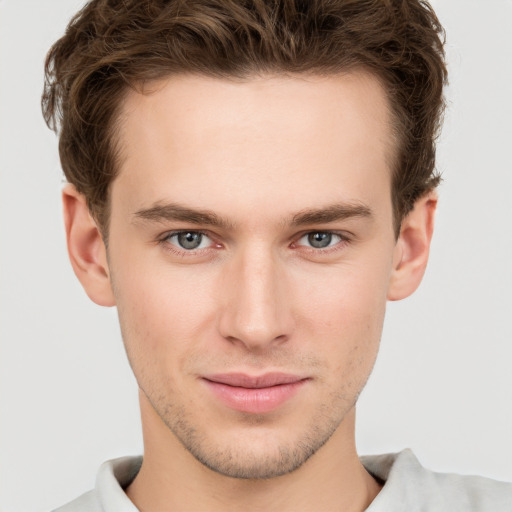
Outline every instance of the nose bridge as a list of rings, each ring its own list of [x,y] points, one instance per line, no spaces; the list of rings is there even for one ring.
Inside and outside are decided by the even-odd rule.
[[[221,314],[221,328],[223,336],[233,341],[237,340],[250,349],[261,349],[272,343],[286,340],[290,334],[291,326],[291,317],[286,298],[284,272],[279,260],[274,254],[271,248],[261,243],[254,243],[242,250],[234,258],[227,275],[228,301]]]

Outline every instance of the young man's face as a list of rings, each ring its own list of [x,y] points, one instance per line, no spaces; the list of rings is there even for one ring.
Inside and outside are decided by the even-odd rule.
[[[120,172],[111,189],[111,220],[109,230],[109,271],[128,355],[143,395],[143,414],[149,403],[156,412],[147,422],[162,420],[171,432],[197,459],[218,472],[237,477],[269,477],[295,470],[333,436],[339,435],[369,375],[377,353],[392,272],[397,251],[394,239],[390,183],[393,152],[390,117],[384,93],[376,80],[362,73],[321,78],[304,76],[256,78],[240,82],[186,75],[153,85],[151,94],[130,93],[124,103],[119,134],[122,159]]]

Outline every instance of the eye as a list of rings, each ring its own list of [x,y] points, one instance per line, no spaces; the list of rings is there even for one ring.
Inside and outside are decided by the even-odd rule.
[[[325,249],[336,245],[344,240],[343,236],[330,232],[323,232],[312,232],[304,235],[298,240],[297,245],[309,246],[316,249]]]
[[[196,231],[181,231],[179,232],[171,233],[165,237],[165,241],[183,250],[190,251],[211,247],[212,241],[206,234]]]

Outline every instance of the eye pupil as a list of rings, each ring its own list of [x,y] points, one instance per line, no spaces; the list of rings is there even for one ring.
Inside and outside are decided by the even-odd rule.
[[[184,232],[178,234],[177,237],[179,245],[185,249],[195,249],[200,246],[202,239],[203,234],[194,232]]]
[[[308,241],[312,247],[319,248],[324,248],[329,246],[332,240],[332,233],[316,232],[318,233],[312,233],[308,235]]]

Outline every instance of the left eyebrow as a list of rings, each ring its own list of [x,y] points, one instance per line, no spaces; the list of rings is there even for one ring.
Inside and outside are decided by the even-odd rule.
[[[341,204],[334,204],[324,207],[316,209],[308,209],[300,211],[292,217],[291,225],[295,227],[310,224],[317,224],[328,223],[356,217],[372,218],[373,214],[370,208],[363,204],[343,203]]]

